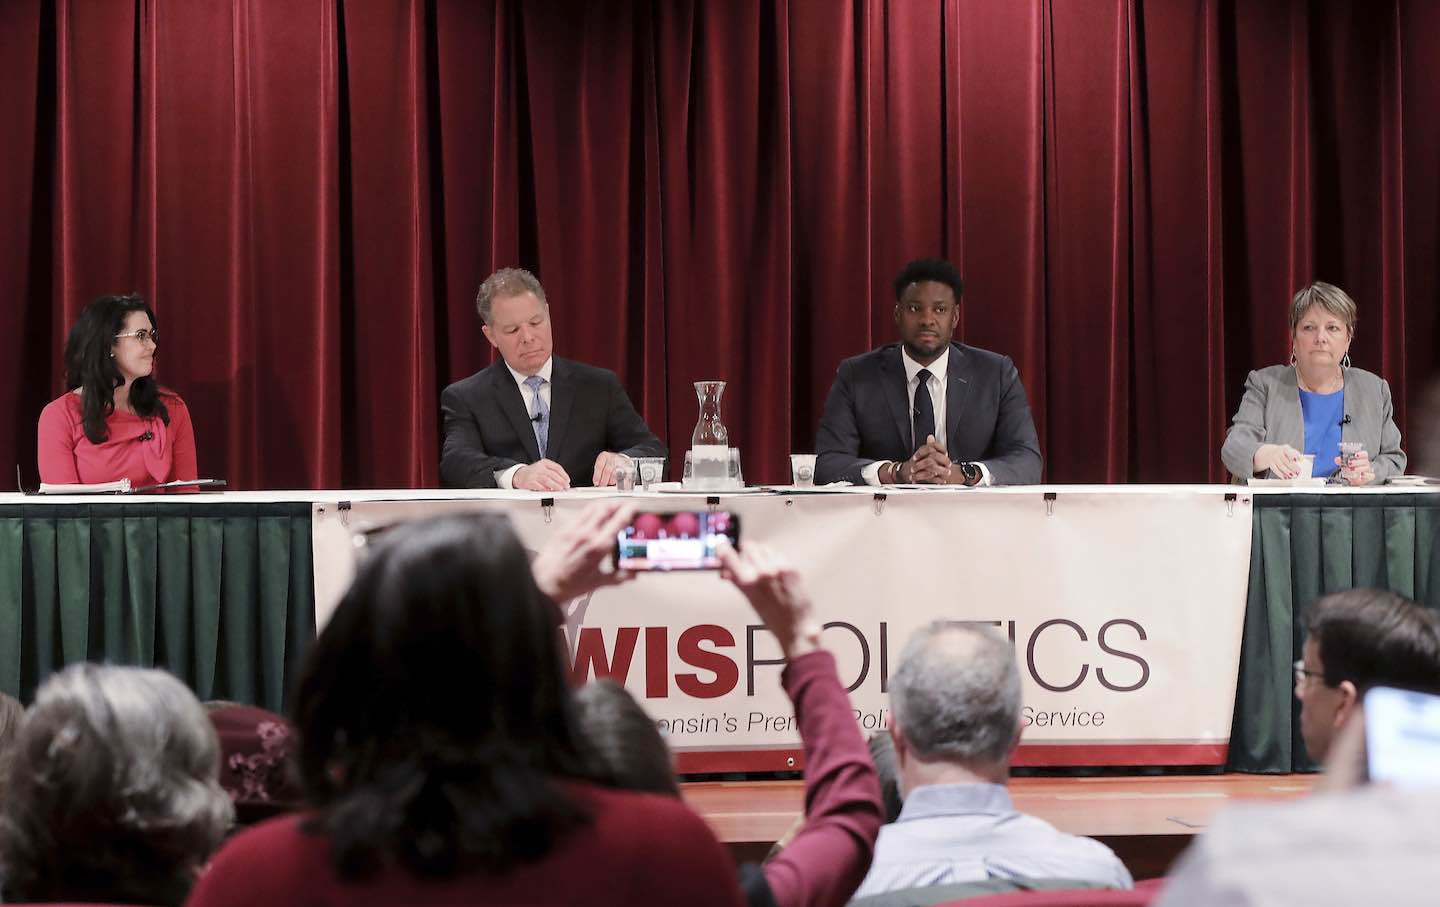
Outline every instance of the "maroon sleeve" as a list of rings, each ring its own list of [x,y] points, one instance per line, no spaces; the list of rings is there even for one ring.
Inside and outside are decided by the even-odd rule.
[[[782,674],[782,682],[793,703],[805,755],[805,824],[787,847],[764,867],[764,874],[779,907],[833,907],[847,903],[870,867],[874,843],[883,820],[878,779],[846,693],[840,684],[833,655],[822,650],[793,659]]]
[[[68,417],[66,401],[62,399],[45,407],[40,416],[37,428],[37,463],[41,481],[48,484],[80,484],[74,449],[73,429]]]

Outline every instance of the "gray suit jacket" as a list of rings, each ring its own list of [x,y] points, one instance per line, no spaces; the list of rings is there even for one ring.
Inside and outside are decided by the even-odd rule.
[[[1243,398],[1221,450],[1221,458],[1227,468],[1237,479],[1244,480],[1253,476],[1253,460],[1256,450],[1264,444],[1285,444],[1304,451],[1304,424],[1295,369],[1287,365],[1277,365],[1249,372]],[[1393,406],[1388,383],[1372,373],[1358,368],[1344,368],[1344,414],[1349,421],[1342,425],[1342,440],[1362,443],[1371,460],[1377,484],[1392,476],[1404,474],[1407,459],[1400,446],[1401,436],[1393,418]]]
[[[952,342],[947,365],[946,418],[947,450],[952,462],[983,461],[995,484],[1037,484],[1041,479],[1042,460],[1037,435],[1017,368],[1007,356]],[[816,484],[826,484],[839,480],[863,485],[862,468],[877,460],[907,460],[914,452],[910,406],[898,342],[843,361],[831,388],[817,434]]]

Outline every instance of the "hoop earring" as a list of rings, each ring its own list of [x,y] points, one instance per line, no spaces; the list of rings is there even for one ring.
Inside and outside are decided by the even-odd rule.
[[[1351,367],[1351,362],[1350,357],[1347,350],[1347,353],[1342,356],[1341,367],[1347,369]]]
[[[1292,348],[1289,364],[1292,366],[1296,365],[1297,359],[1294,349]]]

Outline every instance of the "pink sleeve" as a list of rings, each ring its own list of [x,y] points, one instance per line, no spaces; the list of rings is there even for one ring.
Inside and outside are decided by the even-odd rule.
[[[63,399],[45,407],[40,416],[37,429],[37,461],[41,481],[50,484],[74,484],[80,482],[75,456],[72,425],[69,420],[67,402]]]
[[[805,756],[805,823],[790,844],[764,866],[764,875],[778,907],[836,907],[847,903],[869,869],[883,813],[878,780],[866,743],[855,720],[847,694],[839,681],[833,655],[822,650],[795,658],[786,668],[781,679],[794,707]]]
[[[193,426],[188,409],[183,400],[176,396],[166,401],[171,419],[170,430],[173,436],[172,473],[169,480],[182,479],[194,479],[199,477]]]

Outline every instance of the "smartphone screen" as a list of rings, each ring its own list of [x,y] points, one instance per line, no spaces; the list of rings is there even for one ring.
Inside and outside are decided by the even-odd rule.
[[[682,511],[661,513],[637,513],[631,523],[618,532],[615,553],[616,569],[636,571],[701,570],[719,569],[717,547],[724,539],[737,548],[739,543],[739,517],[728,511]]]
[[[1368,772],[1371,781],[1391,783],[1398,787],[1440,787],[1440,696],[1383,687],[1369,689],[1364,698],[1364,715]]]

